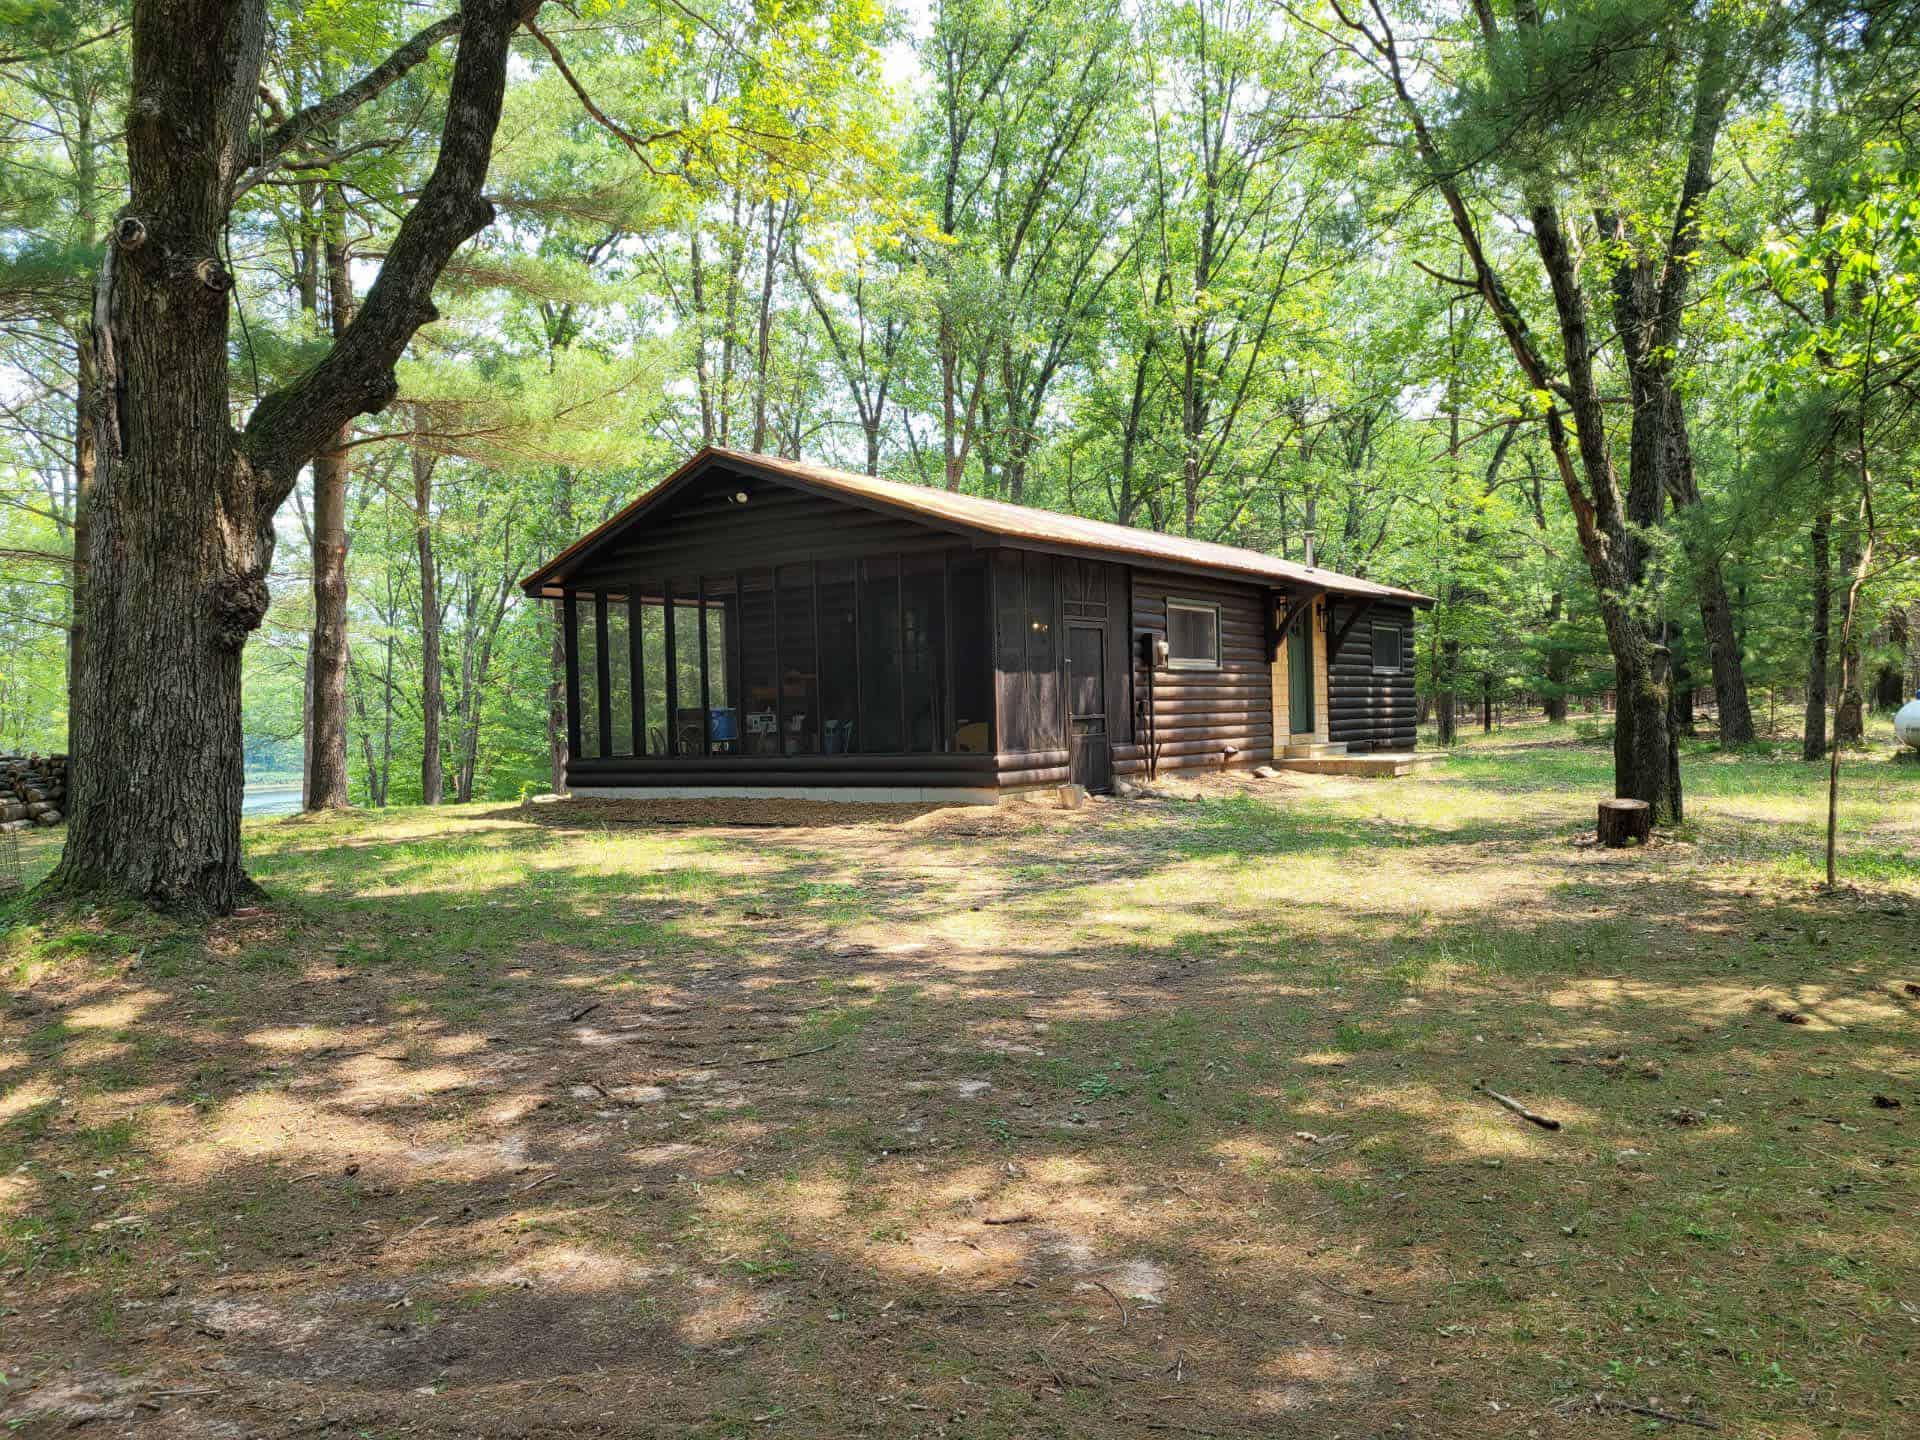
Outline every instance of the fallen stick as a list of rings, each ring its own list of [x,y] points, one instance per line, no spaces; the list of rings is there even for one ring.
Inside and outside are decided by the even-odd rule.
[[[1127,1307],[1117,1294],[1101,1281],[1095,1280],[1092,1283],[1109,1297],[1119,1310],[1122,1330],[1127,1328],[1130,1322],[1130,1314]]]
[[[1475,1088],[1517,1116],[1549,1131],[1558,1131],[1562,1128],[1561,1122],[1532,1111],[1520,1102],[1508,1096],[1492,1090],[1482,1081],[1476,1082]]]
[[[1591,1402],[1594,1408],[1598,1410],[1641,1415],[1669,1423],[1685,1425],[1707,1430],[1716,1430],[1720,1428],[1716,1422],[1706,1417],[1666,1411],[1652,1406],[1635,1403],[1596,1393]]]
[[[835,1048],[835,1044],[830,1043],[822,1046],[770,1056],[744,1059],[734,1062],[742,1066],[772,1064],[827,1052]]]
[[[1004,1216],[995,1216],[983,1217],[981,1224],[990,1226],[996,1226],[1022,1224],[1033,1222],[1034,1216],[1030,1213],[1023,1212]]]
[[[1333,1294],[1359,1302],[1387,1305],[1401,1305],[1413,1303],[1409,1301],[1352,1292],[1338,1287],[1323,1279],[1315,1279],[1312,1283]]]
[[[577,1023],[596,1010],[600,1008],[604,1002],[595,1001],[569,1014],[567,1018],[568,1023]]]

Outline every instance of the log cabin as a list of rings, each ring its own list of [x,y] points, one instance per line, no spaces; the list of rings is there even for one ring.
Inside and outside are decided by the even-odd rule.
[[[653,489],[522,580],[526,595],[556,603],[564,640],[567,785],[574,795],[697,798],[749,793],[790,798],[991,801],[1010,791],[1074,782],[1100,793],[1116,780],[1181,769],[1319,761],[1336,754],[1411,754],[1415,743],[1414,614],[1433,602],[1416,592],[1231,547],[760,455],[706,447]]]

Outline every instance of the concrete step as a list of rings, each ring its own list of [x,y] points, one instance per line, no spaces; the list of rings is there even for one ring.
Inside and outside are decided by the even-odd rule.
[[[1348,747],[1345,742],[1300,742],[1285,744],[1282,752],[1285,759],[1315,759],[1342,756],[1348,754]]]
[[[1275,762],[1278,769],[1303,773],[1389,778],[1413,774],[1444,761],[1445,755],[1433,752],[1382,751],[1355,755],[1346,754],[1304,758],[1284,758]]]

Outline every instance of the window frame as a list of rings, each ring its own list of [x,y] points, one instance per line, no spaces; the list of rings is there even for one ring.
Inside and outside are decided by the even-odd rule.
[[[1219,603],[1168,596],[1166,602],[1166,638],[1168,646],[1167,669],[1171,671],[1218,671],[1222,668],[1221,609]],[[1185,657],[1177,656],[1171,650],[1173,632],[1173,613],[1176,609],[1209,615],[1212,623],[1212,658]]]
[[[1396,625],[1370,627],[1370,655],[1372,674],[1401,674],[1406,668],[1405,662],[1407,645],[1404,627]],[[1392,634],[1395,642],[1395,663],[1390,666],[1380,664],[1376,640],[1383,634]]]

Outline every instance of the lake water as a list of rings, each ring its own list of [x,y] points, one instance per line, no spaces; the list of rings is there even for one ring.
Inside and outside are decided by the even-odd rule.
[[[301,808],[302,790],[298,783],[288,784],[247,784],[243,793],[243,816],[254,817],[293,813]]]

